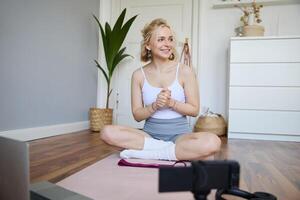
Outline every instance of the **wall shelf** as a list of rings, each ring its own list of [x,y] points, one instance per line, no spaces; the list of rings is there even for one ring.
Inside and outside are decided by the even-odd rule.
[[[252,4],[253,0],[242,0],[240,1],[236,0],[228,1],[218,0],[214,0],[213,4],[213,8],[231,8],[235,6],[233,5],[248,6]],[[266,6],[273,5],[279,5],[292,4],[296,4],[300,3],[300,0],[256,0],[256,3]]]

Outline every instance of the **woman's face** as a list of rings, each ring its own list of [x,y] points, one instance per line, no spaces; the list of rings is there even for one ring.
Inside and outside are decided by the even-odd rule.
[[[152,58],[161,59],[169,59],[173,51],[174,45],[175,47],[174,37],[172,31],[167,27],[158,27],[153,33],[150,39],[150,41],[148,45],[145,47],[150,50],[151,50],[152,56]]]

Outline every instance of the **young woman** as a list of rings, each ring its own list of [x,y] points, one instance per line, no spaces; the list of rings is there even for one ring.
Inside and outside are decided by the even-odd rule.
[[[141,56],[141,60],[145,62],[150,61],[148,64],[135,71],[132,76],[131,99],[132,112],[136,121],[146,120],[143,131],[129,127],[114,125],[105,126],[101,132],[101,138],[109,144],[125,148],[119,155],[123,158],[158,159],[169,160],[195,160],[204,159],[218,151],[222,141],[214,134],[206,132],[197,132],[192,133],[188,125],[186,116],[191,116],[196,117],[199,112],[199,101],[198,86],[196,76],[192,68],[178,63],[175,58],[176,54],[174,36],[170,27],[164,19],[156,19],[142,29],[143,38]]]

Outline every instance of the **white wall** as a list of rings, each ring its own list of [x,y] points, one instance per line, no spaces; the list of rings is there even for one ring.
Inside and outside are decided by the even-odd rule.
[[[236,8],[228,8],[216,9],[212,8],[213,1],[205,0],[201,0],[200,9],[200,38],[199,43],[200,51],[198,56],[200,57],[200,66],[198,66],[198,73],[200,85],[201,106],[209,107],[212,111],[222,114],[227,117],[227,104],[228,58],[228,50],[230,37],[235,35],[234,28],[240,25],[239,19],[242,14],[240,10]],[[269,36],[288,35],[300,35],[300,4],[291,4],[289,5],[282,5],[266,6],[261,9],[262,24],[266,28],[265,35]]]
[[[81,0],[70,0],[50,1],[28,0],[24,1],[16,0],[0,0],[0,134],[15,130],[66,124],[88,122],[88,109],[96,105],[97,73],[97,69],[93,61],[97,56],[97,25],[93,19],[92,14],[99,14],[99,0],[91,0],[86,2]]]

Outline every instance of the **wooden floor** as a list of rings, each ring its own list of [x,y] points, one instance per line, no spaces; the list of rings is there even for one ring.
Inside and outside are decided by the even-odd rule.
[[[240,184],[240,188],[251,192],[258,191],[265,191],[275,194],[279,200],[300,200],[300,143],[292,142],[278,142],[268,141],[242,140],[222,138],[222,149],[215,157],[215,159],[229,159],[236,160],[240,163],[241,169]],[[43,180],[47,180],[54,183],[59,181],[72,174],[90,165],[119,150],[104,143],[99,137],[99,133],[91,133],[89,130],[80,132],[38,140],[30,142],[30,159],[31,183]]]
[[[84,168],[102,159],[118,150],[117,148],[108,145],[103,142],[99,137],[99,133],[94,133],[88,130],[82,132],[67,134],[61,136],[57,136],[39,140],[32,141],[29,146],[30,150],[30,178],[32,183],[40,181],[45,180],[55,183]]]

